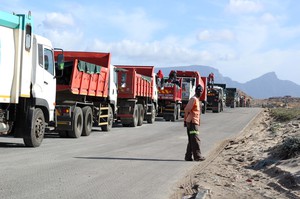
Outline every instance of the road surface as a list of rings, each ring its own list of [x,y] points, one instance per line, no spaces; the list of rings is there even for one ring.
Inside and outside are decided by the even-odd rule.
[[[47,134],[41,146],[37,148],[28,148],[24,147],[22,139],[0,137],[0,197],[12,199],[29,198],[49,199],[58,198],[83,199],[81,198],[126,199],[144,198],[151,199],[167,199],[174,190],[174,186],[191,168],[200,163],[183,161],[187,142],[186,130],[183,126],[183,121],[166,122],[158,118],[154,124],[145,123],[140,127],[133,128],[117,126],[113,128],[111,132],[93,131],[90,136],[77,139],[60,138],[54,133]],[[222,140],[235,136],[262,110],[259,108],[237,108],[233,109],[226,109],[220,113],[207,113],[202,116],[202,124],[200,128],[201,148],[204,155],[215,149]]]

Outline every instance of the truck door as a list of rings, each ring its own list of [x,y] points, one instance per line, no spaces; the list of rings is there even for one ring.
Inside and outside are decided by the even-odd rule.
[[[45,47],[44,50],[44,83],[46,91],[48,91],[47,94],[47,100],[49,103],[50,113],[50,117],[53,116],[54,116],[54,110],[55,106],[54,106],[56,98],[56,85],[55,72],[55,68],[54,57],[52,49],[50,48]]]
[[[46,101],[49,107],[50,115],[50,121],[53,121],[54,111],[55,105],[54,107],[55,102],[56,90],[55,67],[54,58],[53,52],[51,48],[46,46],[47,45],[38,44],[38,61],[39,65],[36,69],[36,84],[38,84],[41,89],[37,89],[36,92],[36,97],[43,100],[44,101]]]

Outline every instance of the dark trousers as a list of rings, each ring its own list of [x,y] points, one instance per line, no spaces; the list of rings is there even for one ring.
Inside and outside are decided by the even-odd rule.
[[[193,155],[194,160],[196,160],[200,158],[201,156],[200,143],[200,139],[198,135],[196,134],[192,134],[189,132],[194,131],[198,131],[198,126],[192,123],[187,123],[187,128],[188,142],[185,157],[186,160],[191,160]]]

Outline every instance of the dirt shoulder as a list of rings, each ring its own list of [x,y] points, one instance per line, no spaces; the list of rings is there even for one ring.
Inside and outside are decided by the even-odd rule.
[[[275,122],[268,109],[264,109],[244,130],[235,140],[226,140],[214,151],[208,156],[207,160],[194,167],[185,178],[180,181],[170,199],[178,199],[201,198],[221,199],[228,198],[232,199],[239,198],[291,198],[300,199],[300,156],[299,154],[292,158],[283,158],[282,152],[289,149],[283,147],[283,142],[292,137],[300,137],[300,120],[295,120],[284,123]]]

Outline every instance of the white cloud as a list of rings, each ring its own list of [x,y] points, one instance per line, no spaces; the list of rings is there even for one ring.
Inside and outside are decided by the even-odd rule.
[[[273,23],[277,21],[276,17],[270,13],[264,13],[261,17],[262,22],[269,24],[269,23]]]
[[[42,22],[45,28],[52,29],[63,29],[67,28],[71,26],[74,26],[74,21],[73,17],[69,14],[55,13],[54,11],[53,13],[49,13],[45,15],[46,19]]]
[[[198,39],[201,40],[207,41],[212,39],[213,36],[212,35],[208,30],[205,30],[201,32],[198,34]]]
[[[278,27],[277,31],[276,29],[277,36],[278,34],[282,39],[289,40],[294,39],[298,39],[300,34],[300,26],[298,25],[295,26],[282,27]],[[298,44],[298,42],[295,42],[295,44]]]
[[[267,39],[269,39],[269,32],[266,26],[261,25],[257,24],[257,25],[252,24],[251,26],[246,27],[246,26],[242,24],[238,27],[240,28],[236,34],[237,34],[237,41],[236,45],[237,49],[235,49],[241,53],[239,54],[251,54],[258,51],[262,50],[265,46]]]
[[[233,32],[227,29],[223,29],[225,30],[215,30],[213,31],[205,30],[201,32],[197,35],[197,38],[201,41],[221,41],[219,42],[226,41],[233,41],[235,38],[235,36]]]
[[[259,1],[251,0],[230,0],[229,5],[225,9],[231,13],[236,14],[251,13],[255,13],[259,12],[263,10],[263,6]]]
[[[88,44],[86,43],[87,41],[84,37],[84,33],[79,30],[73,29],[71,30],[73,31],[66,31],[52,30],[48,30],[43,32],[43,36],[44,36],[51,40],[54,47],[62,48],[65,50],[84,50],[86,49]]]
[[[120,29],[126,33],[126,38],[133,39],[141,41],[145,41],[151,39],[153,34],[154,33],[158,30],[164,27],[163,23],[158,21],[153,20],[148,18],[147,13],[142,9],[137,8],[137,9],[127,12],[120,10],[113,12],[108,16],[106,16],[108,20],[113,24],[110,25],[113,25],[119,29]]]
[[[155,42],[141,43],[136,41],[128,40],[123,40],[119,42],[108,43],[98,40],[96,40],[91,50],[106,52],[111,52],[113,55],[113,64],[123,64],[127,63],[134,64],[149,64],[159,66],[189,65],[194,64],[210,64],[214,56],[206,50],[200,51],[194,50],[178,45],[176,43],[170,44],[170,40],[159,42],[153,41]]]

